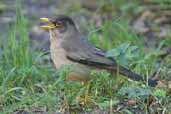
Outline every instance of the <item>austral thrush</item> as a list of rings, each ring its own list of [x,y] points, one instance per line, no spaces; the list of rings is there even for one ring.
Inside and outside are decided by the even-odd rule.
[[[41,28],[47,29],[49,30],[50,38],[50,44],[51,56],[54,63],[57,69],[59,69],[62,65],[67,64],[74,64],[73,69],[72,67],[73,71],[66,77],[69,79],[76,81],[81,81],[86,82],[90,80],[91,78],[90,73],[92,69],[105,69],[111,72],[116,73],[117,69],[119,69],[119,73],[133,80],[139,81],[143,81],[143,77],[141,75],[137,74],[126,68],[122,66],[117,64],[115,60],[113,58],[109,58],[105,56],[105,51],[91,44],[79,31],[76,26],[74,22],[70,17],[62,15],[60,15],[56,17],[58,18],[41,18],[41,20],[47,23],[46,25],[42,25]],[[158,83],[157,82],[156,80],[148,79],[148,83],[150,86],[154,86]]]

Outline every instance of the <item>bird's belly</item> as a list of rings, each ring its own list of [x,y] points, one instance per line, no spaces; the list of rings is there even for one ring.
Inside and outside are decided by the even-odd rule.
[[[66,58],[66,55],[64,50],[60,48],[52,48],[51,46],[51,57],[54,63],[56,68],[59,69],[62,65],[71,64],[72,64],[72,62]]]

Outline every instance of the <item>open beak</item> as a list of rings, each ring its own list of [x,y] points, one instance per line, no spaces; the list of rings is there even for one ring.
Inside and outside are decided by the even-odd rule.
[[[53,29],[59,25],[55,23],[54,25],[55,20],[54,22],[54,20],[49,18],[43,17],[44,18],[40,18],[40,20],[47,23],[47,24],[39,26],[42,28],[48,30]]]

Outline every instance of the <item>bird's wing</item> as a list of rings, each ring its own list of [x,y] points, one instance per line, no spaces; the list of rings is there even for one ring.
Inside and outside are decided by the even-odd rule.
[[[85,40],[76,39],[78,40],[72,43],[69,46],[65,46],[64,44],[64,49],[66,50],[66,54],[67,58],[71,60],[79,63],[88,65],[97,67],[98,68],[107,69],[113,71],[113,70],[116,71],[118,67],[119,67],[119,73],[131,79],[139,81],[142,80],[144,80],[142,76],[133,72],[130,70],[126,68],[116,64],[115,60],[111,58],[109,58],[105,56],[105,52],[99,48],[96,47],[87,41]],[[149,85],[154,86],[158,83],[157,82],[156,80],[149,79],[148,82]]]
[[[69,48],[68,46],[66,47],[64,46],[65,51],[66,49],[67,58],[73,61],[78,62],[84,64],[95,66],[99,66],[103,68],[104,67],[113,66],[115,65],[116,67],[116,63],[114,59],[109,58],[105,56],[105,52],[99,48],[96,47],[89,42],[85,39],[81,37],[78,39],[73,44],[71,43]]]

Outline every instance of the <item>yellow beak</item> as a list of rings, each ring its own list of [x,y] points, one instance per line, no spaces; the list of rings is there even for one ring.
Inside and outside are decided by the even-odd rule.
[[[59,25],[52,23],[55,21],[49,18],[44,17],[39,19],[44,22],[45,22],[49,23],[48,24],[40,26],[42,28],[48,30],[53,29]]]

